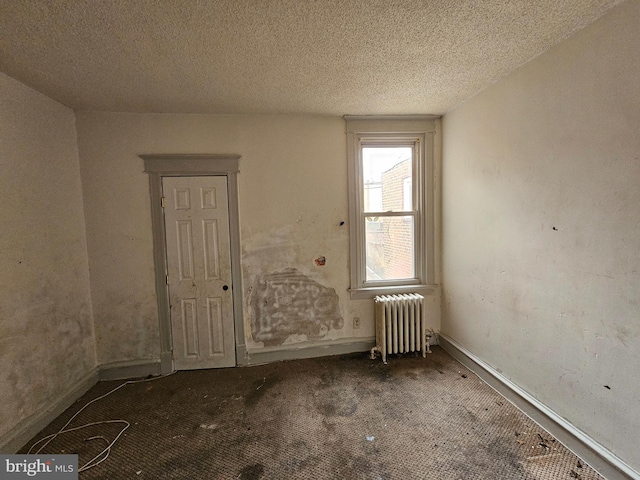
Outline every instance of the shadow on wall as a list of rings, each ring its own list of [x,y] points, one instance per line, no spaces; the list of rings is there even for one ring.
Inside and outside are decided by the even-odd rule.
[[[339,299],[335,289],[326,287],[304,275],[294,268],[287,268],[279,272],[265,274],[257,279],[251,299],[253,314],[251,321],[252,339],[257,342],[263,342],[265,347],[281,345],[292,335],[305,335],[309,341],[324,338],[331,328],[335,330],[343,328],[344,322],[339,309]]]

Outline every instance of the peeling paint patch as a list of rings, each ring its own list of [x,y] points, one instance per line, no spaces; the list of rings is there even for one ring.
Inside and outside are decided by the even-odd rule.
[[[252,338],[257,342],[264,342],[265,346],[283,345],[291,335],[306,335],[308,340],[316,340],[325,336],[330,329],[340,329],[345,325],[339,309],[338,295],[335,290],[324,286],[306,276],[294,268],[287,268],[279,272],[266,274],[257,279],[252,292],[251,303],[253,313],[251,321]]]

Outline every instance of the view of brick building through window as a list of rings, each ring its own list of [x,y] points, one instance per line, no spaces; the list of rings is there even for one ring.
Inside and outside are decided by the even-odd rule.
[[[377,215],[365,215],[366,261],[366,279],[370,281],[381,280],[406,279],[414,277],[414,227],[412,181],[412,149],[405,147],[395,147],[391,148],[363,148],[364,198],[365,212]],[[407,212],[409,215],[384,215],[389,212]]]

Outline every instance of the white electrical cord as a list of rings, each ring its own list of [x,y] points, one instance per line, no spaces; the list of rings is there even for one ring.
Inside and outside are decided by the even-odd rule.
[[[111,449],[117,441],[130,426],[129,422],[119,419],[88,423],[75,428],[67,428],[75,418],[89,406],[95,402],[104,398],[127,385],[132,384],[147,382],[164,378],[171,375],[175,372],[169,374],[141,380],[130,380],[125,382],[106,393],[90,401],[71,417],[59,431],[55,433],[42,438],[33,444],[27,453],[31,455],[35,447],[44,442],[33,454],[38,454],[52,441],[60,435],[66,433],[83,429],[92,426],[104,424],[124,424],[124,426],[119,432],[114,439],[110,442],[103,436],[96,436],[85,439],[87,441],[101,439],[107,442],[107,446],[98,454],[78,469],[78,473],[94,467],[101,463],[108,458]]]

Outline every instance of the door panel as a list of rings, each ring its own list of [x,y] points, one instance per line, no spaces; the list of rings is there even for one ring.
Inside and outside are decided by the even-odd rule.
[[[231,273],[228,204],[226,177],[209,176],[205,177],[164,177],[163,182],[164,208],[167,252],[168,280],[173,343],[173,357],[176,369],[190,369],[235,366],[235,352]]]

